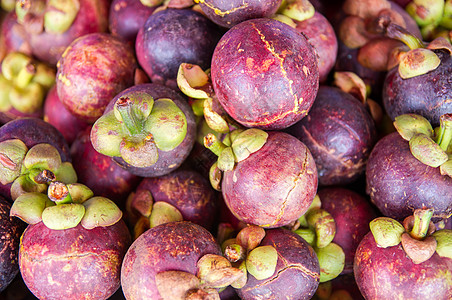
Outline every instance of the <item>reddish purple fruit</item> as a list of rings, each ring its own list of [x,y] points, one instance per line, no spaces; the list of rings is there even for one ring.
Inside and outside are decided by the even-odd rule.
[[[248,274],[248,279],[245,286],[237,291],[241,299],[245,300],[254,299],[267,299],[273,295],[277,295],[283,299],[311,299],[319,285],[320,269],[317,257],[312,247],[302,238],[298,235],[286,229],[274,229],[266,231],[266,234],[259,246],[271,245],[276,249],[278,256],[277,264],[274,274],[268,278],[263,280],[258,280],[250,274]]]
[[[274,131],[268,133],[268,138],[264,146],[244,160],[237,163],[233,170],[224,172],[221,187],[225,202],[234,215],[243,222],[269,228],[274,228],[286,225],[298,219],[302,214],[306,212],[313,200],[317,190],[318,178],[314,160],[308,148],[301,141],[286,133]]]
[[[254,127],[264,129],[280,129],[288,127],[306,116],[314,101],[317,93],[319,81],[319,72],[316,55],[312,47],[304,36],[295,29],[285,24],[275,20],[262,18],[245,21],[231,28],[221,39],[217,45],[212,60],[211,73],[214,90],[221,104],[228,114],[238,122],[247,127]]]
[[[366,163],[377,137],[375,124],[370,114],[362,103],[351,95],[335,87],[321,86],[316,99],[307,117],[303,119],[288,129],[289,133],[300,139],[310,150],[315,160],[318,172],[320,185],[348,184],[354,181],[364,173]]]
[[[184,221],[166,223],[150,229],[138,237],[129,248],[124,258],[121,271],[121,281],[122,287],[125,297],[129,300],[159,299],[160,295],[157,289],[155,278],[155,274],[165,271],[174,270],[187,272],[195,275],[197,271],[197,263],[200,258],[206,254],[212,254],[221,255],[221,250],[214,238],[207,230],[200,226],[190,222]]]
[[[205,0],[203,1],[199,1],[199,5],[206,16],[211,20],[217,24],[224,27],[230,28],[241,22],[251,19],[270,17],[277,11],[283,0],[239,0]]]
[[[120,269],[123,258],[131,242],[131,238],[125,223],[121,220],[113,225],[105,227],[99,227],[89,230],[83,228],[80,224],[76,227],[62,230],[52,230],[48,228],[42,222],[28,226],[23,235],[19,252],[19,260],[20,270],[25,283],[32,293],[40,299],[106,299],[115,293],[120,285]]]
[[[136,62],[132,49],[123,41],[109,34],[101,33],[92,33],[79,38],[69,45],[58,64],[58,68],[56,84],[58,96],[67,109],[77,117],[87,122],[94,122],[97,118],[101,116],[107,105],[114,96],[134,83],[134,75],[136,67]]]
[[[6,53],[17,51],[23,53],[27,55],[31,55],[32,51],[31,47],[27,39],[27,34],[24,27],[17,22],[17,17],[14,11],[7,14],[1,24],[1,38],[5,48]]]

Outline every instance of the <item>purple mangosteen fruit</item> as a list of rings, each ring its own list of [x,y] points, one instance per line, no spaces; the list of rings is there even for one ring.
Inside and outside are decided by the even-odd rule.
[[[345,262],[344,269],[341,274],[349,274],[353,272],[353,265],[355,252],[358,245],[361,240],[370,230],[368,225],[370,221],[374,219],[377,215],[370,203],[361,195],[351,190],[340,187],[329,187],[327,188],[319,189],[318,194],[321,201],[321,207],[332,215],[336,224],[336,232],[333,241],[341,247],[345,255]]]
[[[374,219],[370,224],[371,231],[361,241],[356,252],[354,264],[354,273],[357,285],[365,299],[439,299],[444,300],[452,298],[452,246],[451,242],[452,236],[452,230],[443,230],[435,231],[435,226],[430,220],[433,210],[429,209],[415,210],[414,215],[406,218],[402,224],[393,219],[385,217]]]
[[[243,1],[233,0],[195,0],[195,3],[199,3],[200,6],[204,14],[211,20],[222,27],[230,28],[241,22],[251,19],[271,17],[279,8],[283,1],[281,0],[247,0]]]
[[[232,131],[225,141],[220,143],[212,133],[206,136],[205,145],[220,157],[211,169],[217,168],[223,172],[220,184],[225,203],[233,214],[242,222],[269,228],[274,228],[283,226],[293,222],[306,212],[313,200],[317,190],[318,181],[317,172],[314,160],[308,148],[301,141],[289,134],[277,131],[266,132],[259,129],[242,130]],[[230,147],[225,142],[230,142]]]
[[[123,90],[133,85],[136,66],[136,61],[132,49],[123,41],[109,34],[103,33],[91,33],[83,36],[73,41],[66,49],[58,63],[58,67],[56,84],[58,96],[62,102],[71,113],[84,121],[92,123],[101,116],[107,105],[114,96]]]
[[[148,224],[145,228],[153,227],[161,222],[156,221],[161,217],[154,215],[159,212],[158,206],[152,205],[160,202],[164,202],[172,206],[179,211],[183,220],[192,222],[202,226],[211,232],[217,215],[217,195],[206,178],[197,172],[190,170],[177,170],[169,174],[157,177],[143,179],[134,192],[128,200],[128,205],[131,209],[147,219]]]
[[[125,170],[116,163],[109,157],[99,153],[93,147],[91,143],[90,136],[91,127],[89,126],[80,132],[73,142],[70,149],[73,165],[78,177],[77,181],[90,187],[94,194],[108,198],[116,203],[120,208],[124,208],[127,197],[136,187],[142,179]]]
[[[153,177],[165,175],[179,167],[188,156],[193,146],[196,134],[196,125],[193,112],[183,96],[170,88],[159,84],[140,84],[127,89],[115,96],[105,110],[104,115],[96,121],[91,130],[91,141],[95,149],[102,154],[113,157],[114,161],[133,174],[144,177]]]
[[[27,39],[27,34],[24,27],[17,22],[17,16],[14,11],[7,13],[1,24],[0,39],[5,44],[1,46],[5,48],[6,53],[13,52],[20,52],[27,55],[32,55],[32,50],[30,45]]]
[[[434,131],[428,120],[419,115],[407,114],[396,117],[394,124],[398,131],[381,138],[374,147],[369,157],[366,169],[366,188],[371,200],[377,207],[383,215],[399,220],[403,219],[413,213],[415,209],[426,207],[434,209],[433,221],[437,222],[449,218],[452,213],[452,181],[450,168],[451,162],[447,160],[450,152],[451,133],[451,115],[445,115],[440,119],[441,126]]]
[[[148,6],[138,0],[113,0],[111,3],[109,17],[109,29],[112,35],[122,38],[134,47],[137,34],[139,30],[144,24],[148,18],[155,10],[158,6]]]
[[[183,272],[188,278],[195,276],[190,284],[195,289],[198,285],[199,279],[196,278],[198,261],[207,254],[214,255],[221,255],[221,250],[214,238],[207,230],[200,226],[190,222],[183,221],[181,222],[171,222],[159,225],[146,231],[135,240],[128,250],[124,258],[121,270],[121,282],[123,291],[126,298],[130,300],[159,299],[186,299],[185,297],[177,298],[162,297],[161,292],[161,278],[169,271]],[[174,290],[179,289],[188,280],[180,281],[173,286]]]
[[[82,120],[74,116],[63,104],[60,100],[58,96],[57,91],[54,85],[49,91],[46,97],[44,104],[44,114],[43,119],[47,122],[55,127],[64,137],[70,146],[74,141],[79,132],[88,127],[89,127],[89,123],[85,122]]]
[[[52,0],[48,1],[42,0],[25,0],[23,1],[17,1],[15,11],[18,23],[22,25],[26,33],[26,37],[33,55],[41,60],[50,64],[55,65],[68,45],[74,40],[84,35],[99,32],[105,32],[108,28],[108,13],[110,2],[109,0],[74,0],[66,1]]]
[[[10,217],[11,203],[4,198],[0,196],[0,262],[1,260],[0,269],[0,292],[4,290],[13,280],[19,272],[18,256],[19,250],[19,241],[25,227],[23,222],[16,218]]]
[[[221,39],[216,47],[212,58],[211,73],[215,94],[224,109],[234,120],[247,127],[253,127],[263,129],[281,129],[292,125],[306,116],[314,101],[317,93],[319,82],[319,72],[316,55],[312,47],[304,36],[295,29],[281,22],[271,19],[262,18],[244,21],[230,29]]]
[[[122,219],[122,212],[113,202],[107,198],[95,196],[87,186],[77,183],[67,185],[59,181],[52,181],[48,187],[47,194],[34,192],[23,194],[16,199],[11,208],[10,214],[23,220],[29,224],[21,239],[19,254],[19,268],[25,283],[32,293],[40,299],[106,299],[115,293],[120,285],[120,269],[123,258],[131,242],[131,237],[127,227]]]
[[[375,123],[367,109],[358,99],[336,87],[320,86],[315,102],[307,116],[286,130],[302,141],[310,150],[316,163],[319,179],[319,184],[325,186],[351,183],[364,173],[367,160],[377,138]]]
[[[176,78],[179,67],[181,63],[190,63],[199,65],[204,69],[209,68],[213,52],[221,34],[216,25],[200,13],[190,9],[173,9],[169,8],[157,12],[149,16],[137,35],[135,48],[139,64],[145,71],[153,83],[163,84],[172,88],[177,89]]]

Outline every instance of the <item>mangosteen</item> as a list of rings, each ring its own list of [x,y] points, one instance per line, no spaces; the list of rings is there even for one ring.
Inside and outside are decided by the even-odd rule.
[[[200,6],[203,12],[210,20],[223,27],[230,28],[241,22],[251,19],[271,17],[279,8],[283,1],[281,0],[247,0],[243,1],[231,0],[195,0],[195,3],[199,3]]]
[[[313,48],[304,36],[295,29],[281,22],[271,19],[262,18],[244,21],[230,29],[221,39],[217,45],[212,58],[211,73],[215,94],[225,111],[236,121],[244,126],[265,129],[281,129],[292,125],[306,116],[314,101],[317,93],[319,82],[319,72],[316,55]]]
[[[13,10],[6,15],[2,21],[0,34],[2,43],[6,53],[13,52],[20,52],[26,55],[32,55],[32,50],[30,45],[27,39],[27,34],[23,26],[17,22],[17,16]]]
[[[188,156],[193,146],[196,133],[196,127],[193,112],[187,102],[180,94],[165,86],[157,84],[140,84],[123,91],[114,97],[106,109],[103,116],[96,121],[91,130],[91,141],[96,151],[111,157],[120,165],[134,175],[145,177],[153,177],[167,174],[179,167]]]
[[[364,298],[369,299],[389,298],[394,299],[450,299],[452,295],[452,250],[450,241],[452,237],[452,230],[440,230],[435,232],[435,226],[430,220],[433,213],[433,209],[422,209],[414,211],[414,216],[407,217],[402,224],[393,219],[385,217],[374,219],[370,224],[371,231],[361,241],[356,252],[354,264],[354,273],[357,284]]]
[[[83,36],[73,41],[66,49],[58,63],[56,84],[58,96],[67,109],[77,117],[87,122],[92,123],[100,117],[111,99],[117,94],[123,90],[133,85],[136,66],[136,61],[132,49],[123,41],[109,34],[103,33],[91,33]]]
[[[135,48],[139,64],[146,72],[152,82],[168,86],[177,90],[176,77],[180,63],[190,63],[199,65],[204,69],[209,68],[214,49],[221,35],[217,27],[208,19],[200,13],[190,9],[173,9],[169,8],[157,12],[151,15],[146,21],[138,33]]]

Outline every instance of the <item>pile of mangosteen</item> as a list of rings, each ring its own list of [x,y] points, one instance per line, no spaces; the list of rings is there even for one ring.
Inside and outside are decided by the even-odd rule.
[[[451,300],[452,290],[452,0],[57,0],[0,0],[0,300],[148,300],[411,299]]]

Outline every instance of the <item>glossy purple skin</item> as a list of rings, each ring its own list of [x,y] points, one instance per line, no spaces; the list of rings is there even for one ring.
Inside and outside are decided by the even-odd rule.
[[[369,232],[362,240],[357,250],[355,258],[354,271],[356,282],[365,299],[430,299],[447,300],[452,298],[452,259],[440,256],[435,252],[429,260],[419,264],[414,264],[411,259],[407,256],[401,245],[385,248],[379,247],[374,240],[372,233]]]
[[[151,15],[140,30],[137,36],[135,48],[139,64],[145,71],[153,83],[159,83],[177,89],[176,79],[178,70],[181,63],[190,63],[198,65],[203,69],[209,68],[213,51],[220,37],[220,33],[216,25],[201,14],[190,9],[166,9]]]
[[[217,24],[223,27],[230,28],[241,22],[251,19],[270,17],[275,14],[283,0],[209,0],[200,1],[200,6],[202,10],[208,18]]]
[[[367,160],[376,141],[377,135],[375,124],[370,114],[362,103],[351,95],[335,87],[321,86],[314,103],[307,117],[306,117],[286,130],[302,141],[310,150],[316,163],[319,177],[319,184],[324,186],[349,184],[354,181],[364,173]]]
[[[217,215],[217,198],[215,193],[208,180],[202,176],[197,172],[190,170],[177,170],[167,175],[151,178],[147,178],[143,179],[137,188],[137,192],[143,190],[149,191],[153,198],[154,202],[163,201],[175,206],[182,214],[183,220],[192,222],[196,224],[200,225],[209,230],[213,230],[213,223]]]
[[[21,275],[30,291],[40,299],[58,300],[63,299],[77,300],[82,299],[106,299],[115,293],[120,286],[120,270],[122,261],[131,241],[131,237],[125,222],[121,220],[113,225],[105,227],[98,227],[88,230],[83,228],[80,224],[73,228],[62,230],[52,230],[46,227],[42,222],[28,226],[23,235],[20,246],[19,255],[19,263]]]
[[[452,79],[450,75],[452,71],[452,59],[449,53],[442,51],[435,51],[441,60],[440,64],[436,69],[425,74],[406,79],[402,79],[398,72],[398,66],[389,71],[385,80],[382,93],[384,106],[387,113],[393,121],[398,116],[402,114],[412,113],[424,116],[435,127],[439,125],[440,116],[447,113],[452,113]]]
[[[59,62],[56,78],[56,86],[58,95],[61,101],[72,114],[86,122],[92,123],[101,116],[107,105],[115,95],[134,84],[134,75],[136,67],[136,62],[133,51],[125,42],[109,34],[103,33],[92,33],[76,39],[67,49]]]
[[[46,62],[55,66],[68,45],[76,39],[87,34],[99,32],[105,32],[108,28],[108,22],[109,0],[79,0],[80,4],[80,9],[74,21],[67,31],[61,34],[57,34],[49,33],[44,31],[38,34],[29,34],[29,41],[33,54],[42,61]]]
[[[50,124],[40,119],[34,118],[21,118],[9,122],[0,127],[0,142],[10,139],[19,139],[24,142],[28,149],[39,143],[47,143],[55,147],[59,151],[62,161],[72,161],[69,152],[69,146],[61,133],[54,127]],[[11,183],[6,185],[0,184],[0,195],[8,199],[11,199],[10,187],[11,189]]]
[[[145,300],[160,299],[160,295],[157,289],[155,281],[155,275],[160,272],[175,270],[196,274],[197,270],[196,264],[199,259],[206,254],[212,254],[221,255],[221,250],[214,238],[207,230],[200,226],[190,222],[183,221],[181,222],[172,222],[163,224],[150,229],[145,232],[136,239],[130,247],[125,256],[121,271],[121,281],[122,287],[125,297],[129,300]]]
[[[64,137],[70,146],[72,144],[79,132],[88,127],[89,124],[79,119],[70,113],[62,103],[59,98],[57,94],[56,88],[54,85],[49,91],[45,100],[44,107],[44,121],[48,122],[61,132]]]
[[[322,14],[315,12],[314,16],[301,22],[294,20],[296,25],[296,29],[305,35],[309,43],[313,46],[314,50],[318,56],[319,78],[320,83],[324,83],[326,80],[335,63],[338,50],[338,41],[334,29],[330,23]]]
[[[151,15],[158,6],[149,7],[142,4],[140,0],[113,0],[110,7],[109,20],[109,28],[112,35],[122,38],[134,47],[137,34],[139,30],[144,24],[150,15]]]
[[[317,190],[318,181],[316,168],[314,160],[308,148],[300,141],[294,137],[284,132],[273,131],[268,133],[268,138],[263,147],[244,160],[236,164],[233,170],[224,172],[221,187],[224,200],[231,212],[240,220],[247,223],[269,228],[274,228],[284,226],[294,221],[304,214],[312,202]]]
[[[0,292],[4,290],[12,281],[19,272],[18,258],[20,237],[26,225],[19,219],[15,217],[10,217],[11,203],[1,196],[0,198]]]
[[[408,141],[404,140],[396,131],[380,139],[373,149],[369,158],[366,170],[367,192],[370,196],[371,200],[384,215],[395,219],[402,220],[406,217],[413,214],[414,210],[420,208],[425,207],[434,208],[433,218],[432,220],[436,222],[451,216],[452,212],[452,203],[451,199],[452,191],[452,178],[448,176],[444,176],[440,174],[439,168],[433,168],[423,164],[419,161],[411,154]]]
[[[78,182],[87,185],[93,191],[95,196],[103,196],[113,201],[123,209],[128,195],[135,189],[140,182],[141,178],[132,174],[122,168],[109,157],[101,154],[94,149],[90,140],[90,135],[91,127],[89,126],[78,135],[71,147],[70,151],[74,168],[77,174]]]
[[[237,291],[241,299],[245,300],[258,299],[291,299],[295,300],[310,299],[314,295],[319,283],[320,269],[317,257],[312,247],[303,239],[298,235],[286,229],[279,228],[279,229],[266,230],[266,234],[259,246],[269,245],[274,247],[278,253],[278,258],[275,273],[269,278],[262,280],[258,280],[248,273],[248,280],[245,286]]]
[[[113,109],[115,102],[126,93],[137,91],[144,91],[152,96],[156,100],[160,98],[168,98],[174,101],[174,102],[182,111],[185,114],[187,122],[187,132],[186,136],[179,146],[169,151],[164,151],[158,150],[159,158],[155,164],[149,167],[141,168],[132,166],[119,157],[113,157],[113,160],[130,172],[135,175],[143,177],[155,177],[165,175],[177,169],[184,161],[188,156],[194,144],[196,135],[196,125],[193,112],[186,99],[179,93],[168,87],[158,84],[142,84],[140,85],[136,85],[125,90],[120,93],[113,98],[105,110],[106,113]]]
[[[378,216],[366,198],[355,192],[341,187],[330,187],[328,188],[319,189],[318,193],[323,208],[332,215],[336,223],[336,233],[333,242],[339,245],[343,250],[345,254],[345,264],[344,269],[341,274],[349,274],[353,272],[353,263],[356,250],[361,240],[370,230],[369,223]]]
[[[212,59],[211,74],[214,91],[221,104],[228,114],[238,122],[247,127],[253,127],[270,130],[286,128],[306,116],[315,99],[319,83],[319,70],[317,64],[317,58],[313,49],[305,37],[295,29],[281,22],[275,20],[262,18],[245,21],[231,28],[221,39],[216,48]]]

